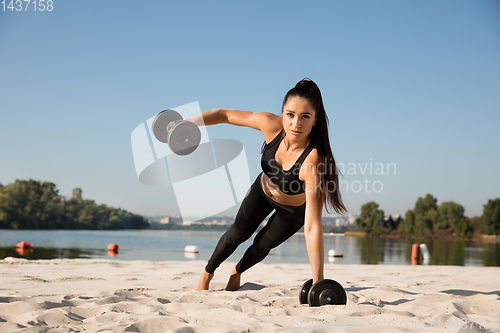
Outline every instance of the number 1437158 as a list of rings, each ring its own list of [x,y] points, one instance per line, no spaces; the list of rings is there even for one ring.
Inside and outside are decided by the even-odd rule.
[[[0,3],[2,6],[3,11],[33,11],[53,11],[54,7],[54,1],[52,0],[2,0]]]

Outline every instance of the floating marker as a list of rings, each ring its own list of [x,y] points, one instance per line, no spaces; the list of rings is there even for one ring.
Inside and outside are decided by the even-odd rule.
[[[17,248],[27,249],[30,248],[33,248],[34,245],[26,242],[24,241],[21,242],[16,245]]]
[[[422,252],[423,258],[423,263],[424,265],[428,265],[430,262],[431,258],[430,253],[425,243],[423,243],[419,245],[420,251]]]
[[[108,245],[108,249],[109,251],[118,252],[118,246],[119,245],[112,243]]]
[[[198,246],[193,245],[189,245],[185,247],[185,252],[190,253],[199,253],[199,249]]]
[[[330,249],[328,253],[329,257],[343,257],[343,254],[337,253],[336,252],[334,249]]]
[[[412,265],[418,265],[419,261],[419,244],[412,244],[412,245],[411,259]]]

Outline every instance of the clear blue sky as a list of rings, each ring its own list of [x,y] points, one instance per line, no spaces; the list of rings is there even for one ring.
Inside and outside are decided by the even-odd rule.
[[[387,214],[403,214],[413,207],[418,197],[431,193],[440,201],[455,201],[465,206],[467,216],[480,215],[486,201],[500,196],[500,3],[494,0],[342,1],[254,1],[250,2],[152,1],[55,1],[53,11],[0,11],[0,182],[5,185],[19,179],[31,179],[54,182],[63,196],[70,196],[73,188],[81,187],[84,198],[145,215],[178,215],[172,188],[149,187],[139,183],[135,172],[130,139],[132,130],[142,122],[164,109],[198,101],[203,111],[218,107],[279,113],[283,96],[300,78],[309,77],[320,86],[330,121],[331,144],[336,159],[349,170],[349,162],[358,165],[343,179],[352,186],[356,181],[383,184],[381,193],[347,190],[342,194],[350,212],[358,213],[363,203],[374,199]],[[260,172],[261,133],[251,129],[219,125],[207,128],[211,138],[234,138],[244,142],[252,179]],[[396,164],[396,174],[375,175],[375,163]]]

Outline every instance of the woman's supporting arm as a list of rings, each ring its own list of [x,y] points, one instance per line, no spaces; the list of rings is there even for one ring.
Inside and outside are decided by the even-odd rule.
[[[313,150],[303,164],[300,173],[306,184],[306,206],[304,230],[306,243],[307,251],[311,266],[313,281],[314,283],[320,280],[324,279],[324,245],[322,219],[323,202],[320,190],[320,176],[317,169],[318,155],[316,150]]]

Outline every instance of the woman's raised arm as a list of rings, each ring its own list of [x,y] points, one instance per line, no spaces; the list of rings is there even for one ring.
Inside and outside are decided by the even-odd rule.
[[[205,126],[225,123],[238,126],[243,126],[262,131],[267,141],[268,135],[270,137],[282,128],[282,122],[281,117],[272,113],[264,112],[253,113],[253,112],[234,110],[219,108],[207,111],[195,116],[185,119],[194,123],[199,126]]]

